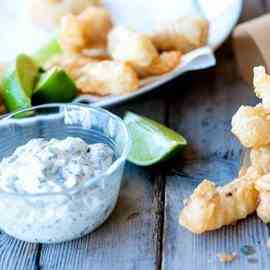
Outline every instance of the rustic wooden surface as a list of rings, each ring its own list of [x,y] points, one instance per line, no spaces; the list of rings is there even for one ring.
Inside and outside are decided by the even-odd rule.
[[[230,118],[241,104],[254,104],[256,100],[251,90],[238,76],[230,39],[217,52],[217,67],[204,71],[189,74],[170,83],[157,90],[155,94],[149,94],[110,110],[121,115],[128,110],[151,117],[184,134],[189,142],[189,146],[182,156],[161,167],[145,169],[128,164],[125,171],[125,180],[117,207],[108,221],[94,233],[78,240],[67,243],[54,245],[44,245],[28,244],[14,239],[4,234],[0,234],[0,270],[29,270],[40,269],[73,270],[77,269],[146,270],[161,269],[165,270],[216,269],[270,269],[270,253],[267,249],[266,242],[269,237],[269,227],[263,224],[254,216],[233,226],[200,236],[195,236],[178,226],[177,219],[182,202],[202,179],[207,178],[222,184],[236,176],[242,151],[240,146],[230,132]],[[270,0],[245,0],[241,22],[270,11]],[[240,256],[233,262],[225,265],[220,263],[216,255],[225,252],[237,252]],[[246,256],[239,251],[242,245],[252,245],[256,252],[250,256]]]

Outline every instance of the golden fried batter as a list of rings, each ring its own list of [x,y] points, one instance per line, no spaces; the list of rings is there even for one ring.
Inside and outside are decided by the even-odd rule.
[[[77,74],[79,69],[88,64],[95,61],[95,60],[89,57],[80,55],[72,54],[73,55],[67,54],[61,54],[63,55],[58,55],[52,58],[47,62],[43,68],[46,70],[48,70],[54,67],[58,67],[64,69],[69,75],[73,80],[77,79]]]
[[[251,149],[250,156],[251,165],[260,175],[257,179],[255,186],[259,193],[259,202],[257,210],[257,215],[261,218],[263,222],[268,223],[270,223],[270,147],[268,144],[267,146],[256,148]]]
[[[116,27],[111,31],[109,35],[108,42],[109,51],[113,59],[126,62],[130,64],[135,70],[139,75],[142,78],[149,76],[161,75],[168,72],[172,70],[180,63],[181,57],[181,53],[176,51],[169,52],[165,52],[160,55],[154,46],[151,41],[146,35],[132,31],[126,28],[120,27]]]
[[[180,224],[192,232],[198,234],[208,231],[214,230],[222,227],[222,226],[231,224],[241,219],[245,218],[256,210],[257,206],[258,193],[255,188],[253,179],[247,179],[247,177],[242,177],[222,187],[216,187],[214,183],[207,180],[204,180],[195,190],[181,212],[179,219]]]
[[[135,69],[149,67],[159,56],[158,52],[154,46],[149,38],[145,35],[128,29],[123,27],[115,27],[110,33],[108,39],[108,49],[114,60],[127,62],[132,65]]]
[[[80,14],[81,15],[76,16],[69,14],[63,17],[61,22],[61,26],[59,36],[59,40],[63,50],[69,53],[77,53],[84,49],[95,48],[105,48],[107,41],[107,36],[112,27],[112,21],[110,15],[107,10],[101,7],[90,6]]]
[[[120,62],[112,61],[103,61],[99,62],[94,62],[87,65],[78,70],[76,77],[76,84],[79,89],[81,93],[87,94],[108,95],[122,95],[137,90],[139,86],[139,80],[136,73],[128,64]]]
[[[265,110],[261,104],[260,104],[255,107],[247,106],[241,106],[232,119],[232,132],[240,141],[242,145],[249,148],[252,147],[258,147],[266,145],[270,143],[270,120],[268,112]]]
[[[266,74],[264,67],[258,67],[254,69],[254,82],[255,92],[258,97],[262,99],[262,103],[254,107],[248,106],[241,106],[232,119],[232,131],[244,146],[250,148],[250,159],[245,161],[252,163],[250,167],[241,169],[239,173],[239,178],[231,183],[223,187],[217,188],[213,183],[206,180],[197,187],[182,211],[180,215],[180,224],[195,233],[200,233],[219,228],[224,225],[230,224],[236,220],[244,218],[249,214],[256,210],[259,217],[266,223],[270,223],[270,116],[270,93],[270,76]]]
[[[81,25],[84,36],[88,44],[92,47],[101,47],[106,46],[107,41],[107,37],[113,26],[113,25],[110,13],[104,8],[100,7],[90,6],[78,16],[78,19]]]
[[[59,32],[59,42],[62,48],[65,52],[72,53],[78,53],[87,46],[87,43],[82,31],[81,26],[76,16],[72,15],[73,14],[68,14],[62,18],[60,31]]]
[[[252,165],[250,166],[243,171],[244,170],[240,170],[239,177],[237,178],[242,178],[249,179],[249,180],[254,182],[254,184],[257,180],[258,179],[263,176],[263,175],[262,171],[261,171],[255,167],[253,167]]]
[[[259,204],[257,210],[257,214],[263,222],[268,223],[270,223],[270,174],[267,174],[263,176],[256,181],[256,189],[258,190],[259,194]]]
[[[254,168],[262,174],[262,175],[270,173],[270,145],[266,145],[268,146],[256,147],[258,148],[252,148],[250,152],[250,159],[252,167]]]
[[[181,52],[177,51],[172,51],[170,52],[165,52],[161,53],[160,57],[156,58],[152,64],[148,67],[142,68],[138,68],[137,71],[140,77],[143,78],[150,76],[156,76],[164,74],[169,72],[173,70],[180,64],[181,60]]]
[[[208,31],[209,25],[207,20],[200,17],[193,17],[187,16],[189,17],[184,17],[180,18],[173,23],[166,25],[162,27],[157,31],[151,34],[151,38],[154,44],[159,50],[163,51],[180,50],[183,54],[195,49],[203,46],[207,44],[208,38]]]
[[[92,58],[86,56],[71,54],[73,55],[64,54],[53,57],[44,67],[47,70],[53,67],[59,67],[65,70],[75,82],[80,93],[85,94],[108,95],[121,95],[138,89],[139,85],[139,80],[135,71],[128,64],[121,62],[107,60],[105,61],[98,61]]]

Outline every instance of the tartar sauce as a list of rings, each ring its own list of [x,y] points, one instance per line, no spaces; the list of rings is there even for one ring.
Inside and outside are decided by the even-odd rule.
[[[80,138],[69,137],[63,140],[54,139],[48,140],[42,138],[38,139],[32,139],[26,144],[17,148],[15,152],[9,157],[3,159],[0,164],[0,188],[5,191],[14,192],[39,193],[50,192],[59,192],[78,185],[84,181],[88,181],[91,178],[98,175],[107,170],[113,161],[113,153],[110,147],[104,144],[88,144]]]
[[[69,137],[63,140],[52,139],[48,140],[42,138],[30,140],[27,144],[18,147],[12,155],[3,159],[0,164],[0,204],[0,226],[3,231],[19,239],[31,242],[53,243],[75,239],[93,230],[107,218],[115,206],[119,192],[121,180],[122,169],[101,177],[91,185],[76,189],[69,189],[78,186],[85,181],[91,182],[92,177],[100,175],[108,169],[113,162],[113,150],[105,144],[88,144],[81,138]]]

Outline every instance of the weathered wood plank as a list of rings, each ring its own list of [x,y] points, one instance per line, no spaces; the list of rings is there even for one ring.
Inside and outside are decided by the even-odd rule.
[[[164,245],[163,269],[187,269],[191,270],[200,269],[233,269],[231,270],[240,269],[250,270],[259,269],[266,269],[270,264],[269,254],[266,245],[266,241],[269,236],[267,226],[263,225],[255,216],[253,216],[243,221],[239,222],[234,226],[228,226],[214,232],[210,232],[199,236],[193,236],[190,232],[179,226],[177,221],[179,213],[179,210],[182,206],[181,200],[188,197],[191,190],[195,188],[199,180],[192,178],[174,176],[167,179],[166,194],[166,213]],[[221,263],[216,254],[224,253],[236,252],[239,257],[234,261],[226,265]],[[240,248],[245,245],[250,245],[254,247],[257,252],[251,256],[246,256],[240,252]],[[218,163],[218,169],[228,177],[234,177],[226,173],[231,170],[230,164],[222,163]],[[256,259],[256,263],[251,263],[250,259]],[[223,177],[217,180],[223,181]],[[201,165],[206,167],[206,164]]]
[[[64,244],[52,245],[44,245],[41,254],[40,266],[44,269],[142,269],[154,269],[156,262],[155,254],[156,236],[156,201],[152,186],[152,176],[145,171],[139,170],[133,166],[128,166],[127,182],[123,187],[117,208],[113,213],[111,218],[99,229],[93,234],[78,240]]]
[[[179,80],[178,90],[185,89],[185,96],[178,96],[176,90],[172,96],[167,99],[170,104],[169,119],[170,126],[185,134],[190,144],[182,159],[175,162],[166,183],[165,198],[165,211],[163,253],[162,270],[183,269],[266,269],[270,264],[266,242],[269,236],[268,228],[254,216],[234,226],[229,226],[217,231],[198,236],[192,234],[178,225],[178,216],[182,205],[182,200],[188,197],[199,182],[206,177],[219,184],[223,184],[237,175],[241,153],[241,146],[230,132],[230,122],[233,114],[241,104],[253,104],[258,103],[251,88],[242,82],[237,72],[234,56],[230,48],[230,40],[217,53],[218,64],[216,68],[188,76],[183,80]],[[255,8],[253,11],[245,5],[242,21],[252,14],[258,15],[263,12],[261,3],[250,1],[245,2]],[[225,265],[218,262],[217,253],[237,252],[240,256],[233,262]],[[252,245],[257,252],[252,256],[248,257],[240,253],[241,245]]]
[[[259,260],[256,264],[249,262],[247,257],[242,257],[230,265],[225,269],[266,269],[269,265],[269,258],[266,251],[265,242],[268,237],[267,227],[259,222],[257,218],[252,217],[236,226],[225,228],[219,231],[196,237],[179,227],[177,223],[177,217],[181,204],[181,200],[187,196],[198,182],[206,176],[221,184],[236,175],[241,148],[229,131],[230,117],[241,102],[253,104],[255,100],[251,91],[238,79],[232,54],[224,49],[231,44],[227,42],[218,53],[218,58],[221,62],[216,70],[206,71],[172,82],[165,86],[161,93],[141,97],[115,110],[121,114],[128,109],[151,117],[162,122],[166,113],[162,100],[168,96],[169,90],[171,96],[167,101],[172,104],[169,114],[171,126],[187,135],[191,145],[185,154],[183,160],[177,160],[170,170],[171,176],[167,177],[164,235],[163,269],[223,269],[216,257],[217,252],[239,251],[239,247],[244,244],[253,244],[257,251],[254,257]],[[157,170],[149,171],[129,165],[126,171],[125,178],[127,182],[123,187],[117,208],[107,222],[93,234],[78,240],[63,244],[55,245],[44,245],[41,251],[41,258],[38,266],[39,250],[37,245],[27,244],[16,240],[4,234],[0,234],[0,269],[53,269],[126,269],[159,269],[160,259],[160,236],[162,221],[160,213],[163,207],[162,178]],[[268,1],[259,1],[247,0],[245,6],[241,20],[262,14],[263,8],[268,5]]]
[[[128,164],[125,173],[124,182],[117,207],[108,221],[100,228],[92,234],[77,240],[68,243],[53,245],[43,245],[41,250],[40,267],[45,270],[48,269],[67,270],[72,269],[104,269],[116,270],[141,269],[151,270],[156,268],[160,262],[157,255],[160,253],[159,248],[159,236],[161,231],[160,224],[160,179],[159,172],[154,170],[148,170]],[[163,122],[164,114],[164,107],[163,103],[158,96],[146,96],[129,103],[121,106],[113,111],[123,115],[124,111],[131,110]]]
[[[269,236],[267,226],[261,223],[255,218],[249,220],[241,223],[241,226],[232,227],[228,227],[216,232],[207,234],[203,236],[195,236],[179,227],[178,222],[178,215],[182,204],[182,200],[186,198],[200,181],[205,178],[211,179],[220,184],[232,179],[236,176],[238,169],[241,152],[241,148],[230,133],[230,119],[237,102],[252,103],[254,102],[248,98],[249,94],[241,89],[228,89],[227,94],[223,95],[224,92],[216,86],[215,92],[208,96],[209,90],[203,90],[203,82],[201,81],[200,89],[193,84],[193,91],[202,91],[202,95],[206,100],[198,98],[198,95],[192,94],[186,98],[184,103],[181,108],[172,105],[172,110],[170,114],[172,118],[173,127],[182,132],[187,136],[190,143],[190,150],[185,153],[184,160],[175,163],[172,174],[178,173],[181,176],[174,176],[167,178],[165,201],[165,214],[163,262],[163,269],[179,269],[180,262],[182,269],[223,269],[219,262],[213,258],[217,253],[235,251],[239,251],[241,245],[246,244],[251,244],[261,251],[256,254],[258,261],[256,265],[257,269],[263,269],[266,264],[270,265],[270,260],[267,254],[266,242]],[[230,268],[225,269],[254,269],[254,265],[248,262],[246,258],[242,256],[232,264]],[[242,91],[242,98],[238,95],[237,91]],[[191,115],[188,108],[193,108]],[[211,113],[204,113],[211,108]],[[233,94],[234,102],[230,97]],[[222,99],[222,104],[218,101]],[[212,105],[209,103],[212,99]]]
[[[38,263],[39,255],[38,257],[39,249],[39,245],[35,244],[31,244],[21,241],[19,241],[7,235],[8,234],[0,233],[0,269],[7,270],[34,270],[38,269]]]

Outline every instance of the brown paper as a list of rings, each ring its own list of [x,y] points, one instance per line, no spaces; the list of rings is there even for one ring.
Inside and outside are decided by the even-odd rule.
[[[239,70],[244,80],[251,83],[253,79],[253,67],[257,65],[261,65],[265,66],[267,71],[270,72],[270,14],[268,14],[252,20],[241,24],[237,26],[233,34],[233,40],[236,58],[239,66]]]

